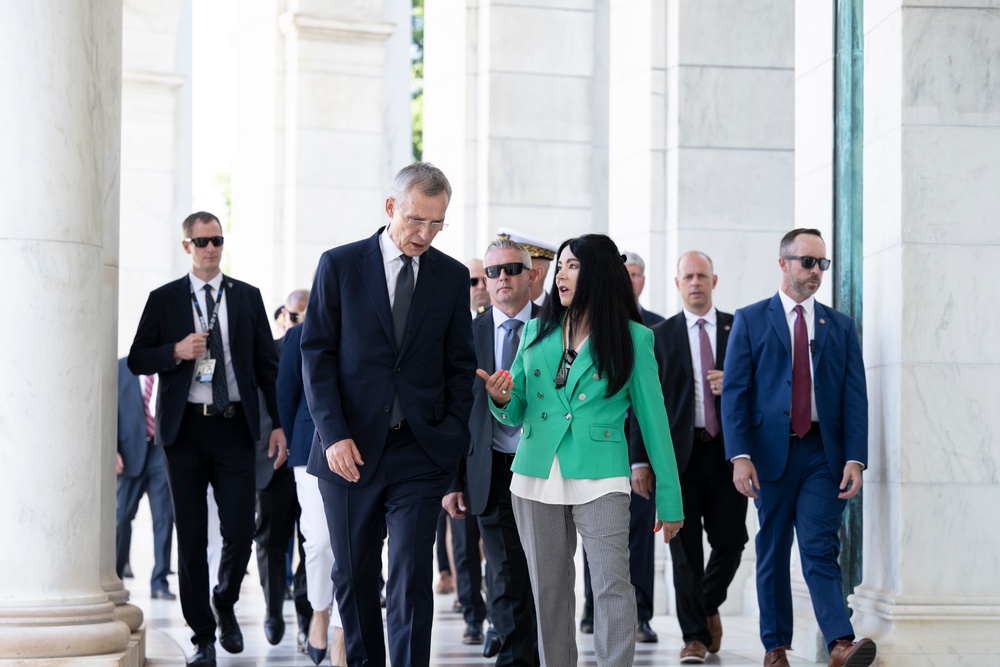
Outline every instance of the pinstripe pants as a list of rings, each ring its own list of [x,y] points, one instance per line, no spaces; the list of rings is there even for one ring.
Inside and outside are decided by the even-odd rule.
[[[629,495],[622,493],[610,493],[588,503],[577,505],[551,505],[512,496],[512,503],[520,537],[527,559],[537,615],[539,652],[542,665],[550,667],[576,667],[578,659],[575,622],[575,569],[576,533],[580,534],[589,559],[594,595],[594,648],[599,667],[629,667],[633,664],[637,618],[634,588],[630,581],[628,544],[629,524]]]

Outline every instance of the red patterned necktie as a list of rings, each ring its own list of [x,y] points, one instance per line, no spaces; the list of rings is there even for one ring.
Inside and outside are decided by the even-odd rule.
[[[715,369],[715,363],[713,357],[711,345],[705,326],[707,322],[701,317],[697,322],[700,328],[699,337],[701,368],[701,376],[703,396],[703,413],[705,424],[705,429],[713,438],[719,434],[719,426],[714,395],[711,391],[708,376],[708,372]]]
[[[804,311],[801,305],[797,305],[794,309],[797,315],[794,327],[792,386],[792,408],[791,423],[792,431],[800,438],[804,438],[811,428],[811,400],[812,388],[811,383],[809,341]]]
[[[145,417],[147,437],[153,437],[155,428],[155,419],[151,413],[150,403],[152,398],[154,379],[152,375],[146,375],[144,381],[143,394]]]

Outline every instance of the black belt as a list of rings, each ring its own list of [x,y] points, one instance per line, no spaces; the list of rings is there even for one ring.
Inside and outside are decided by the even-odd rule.
[[[511,453],[507,453],[493,449],[492,454],[495,461],[502,462],[509,469],[513,462],[515,454]]]
[[[721,434],[721,430],[720,433],[714,436],[709,433],[706,429],[698,427],[694,427],[694,437],[696,441],[705,442],[711,442],[717,439]]]
[[[820,431],[819,422],[811,422],[809,431],[801,437],[805,437],[811,435],[819,435]],[[799,437],[793,430],[790,434],[790,437]]]
[[[212,417],[216,416],[220,416],[226,419],[231,419],[237,416],[241,409],[241,402],[231,402],[221,411],[217,409],[211,404],[201,404],[188,402],[187,405],[188,410],[200,416]]]

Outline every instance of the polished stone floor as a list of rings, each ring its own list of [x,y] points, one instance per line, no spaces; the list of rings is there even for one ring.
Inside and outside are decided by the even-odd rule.
[[[132,565],[136,578],[126,580],[133,602],[143,610],[147,629],[147,665],[152,667],[185,665],[185,654],[191,653],[190,634],[181,614],[179,601],[150,600],[147,581],[152,564],[151,531],[147,505],[144,500],[133,525]],[[285,604],[285,618],[289,630],[279,646],[269,646],[263,632],[264,605],[256,569],[255,558],[251,558],[250,571],[245,579],[236,612],[244,634],[245,651],[238,655],[229,655],[217,646],[220,667],[309,666],[313,664],[307,656],[296,651],[294,633],[294,611],[290,601]],[[481,647],[462,645],[461,640],[464,624],[460,615],[452,611],[453,595],[437,595],[432,642],[432,665],[454,667],[486,667],[494,662],[481,656]],[[707,660],[706,664],[733,667],[761,666],[763,656],[757,636],[756,618],[733,617],[723,619],[725,632],[722,651]],[[674,616],[654,617],[652,625],[661,638],[657,644],[638,644],[634,664],[640,667],[680,665],[678,653],[682,642]],[[596,666],[591,636],[579,635],[580,667]],[[811,664],[790,654],[792,665]],[[170,576],[171,589],[177,592],[176,577]]]

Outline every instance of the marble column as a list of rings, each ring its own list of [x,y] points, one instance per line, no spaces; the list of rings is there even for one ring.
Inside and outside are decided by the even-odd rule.
[[[384,203],[394,173],[412,161],[410,106],[410,4],[393,0],[350,4],[337,0],[294,2],[237,3],[236,51],[238,107],[233,177],[233,252],[230,258],[234,275],[260,286],[268,304],[282,303],[290,290],[309,286],[320,254],[330,247],[366,237],[385,224]]]
[[[0,527],[6,546],[0,554],[0,660],[72,658],[124,651],[130,640],[129,626],[113,618],[114,607],[102,585],[102,531],[108,509],[102,495],[103,468],[108,464],[106,413],[114,409],[106,388],[114,357],[109,355],[115,285],[113,229],[118,225],[122,1],[93,0],[70,3],[41,0],[29,3],[5,3],[0,11],[0,87],[15,101],[0,108],[0,197],[7,214],[0,225],[0,263],[22,315],[8,327],[0,363],[5,381],[0,392],[0,438],[4,454],[0,474],[3,507]]]
[[[1000,355],[993,335],[1000,325],[995,296],[995,267],[1000,259],[1000,190],[995,186],[1000,178],[1000,65],[1000,9],[995,2],[865,2],[864,290],[865,312],[864,350],[871,399],[870,468],[865,474],[863,582],[850,600],[857,633],[873,636],[880,644],[880,667],[996,666],[1000,649],[1000,531],[996,531],[994,510],[1000,503],[1000,442],[994,435],[1000,431]]]
[[[427,0],[425,7],[424,156],[447,172],[456,192],[448,217],[453,226],[434,243],[460,259],[481,255],[499,227],[510,227],[558,244],[564,239],[585,232],[607,232],[607,165],[609,34],[610,0],[545,0],[518,4],[496,0]]]

